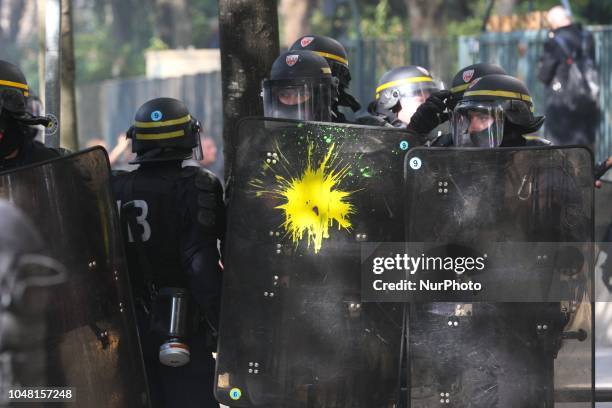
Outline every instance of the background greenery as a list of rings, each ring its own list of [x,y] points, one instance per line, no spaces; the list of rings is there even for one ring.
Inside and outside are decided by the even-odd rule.
[[[73,0],[77,85],[112,78],[137,76],[145,73],[145,51],[153,49],[181,48],[188,47],[203,48],[218,47],[217,0]],[[335,37],[345,43],[358,38],[384,40],[453,38],[459,35],[478,34],[489,0],[298,0],[310,3],[306,22],[309,31]],[[0,41],[6,45],[0,52],[0,56],[22,64],[33,86],[37,83],[37,47],[36,29],[31,29],[29,36],[18,35],[24,23],[29,4],[34,4],[37,0],[14,0],[2,3],[12,17],[10,26],[0,29]],[[612,0],[570,0],[576,19],[588,24],[609,24],[612,20]],[[511,13],[523,13],[533,10],[545,10],[559,3],[554,0],[496,0],[496,7],[510,4]],[[29,25],[36,24],[36,19],[30,18]],[[280,21],[283,34],[283,14]]]

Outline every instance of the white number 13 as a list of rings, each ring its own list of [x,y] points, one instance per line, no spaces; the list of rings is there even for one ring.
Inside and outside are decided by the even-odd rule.
[[[137,223],[142,226],[143,230],[142,236],[141,238],[143,243],[149,240],[151,235],[151,230],[150,225],[146,220],[148,213],[148,205],[146,201],[142,200],[133,200],[134,206],[140,209],[140,214],[136,218]],[[129,242],[134,242],[132,232],[128,224],[128,236]],[[117,204],[119,212],[121,213],[122,206],[120,200],[117,200]]]

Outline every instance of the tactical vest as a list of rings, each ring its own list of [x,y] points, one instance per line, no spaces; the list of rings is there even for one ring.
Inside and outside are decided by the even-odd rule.
[[[132,277],[132,285],[137,295],[141,293],[149,278],[156,287],[186,287],[188,283],[187,277],[181,264],[181,238],[181,227],[187,221],[187,201],[195,198],[189,197],[188,185],[193,184],[197,168],[191,167],[181,168],[181,162],[161,162],[141,165],[137,170],[116,176],[112,183],[118,207],[122,216],[129,270]],[[125,212],[120,208],[132,200],[138,211],[136,219],[138,231],[131,231],[125,220]],[[139,234],[147,262],[143,263],[140,256],[135,234]],[[148,274],[144,268],[150,268]]]

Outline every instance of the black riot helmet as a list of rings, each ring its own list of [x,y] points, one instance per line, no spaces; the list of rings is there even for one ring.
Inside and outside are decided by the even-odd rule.
[[[177,99],[164,97],[150,100],[142,105],[135,114],[134,123],[127,132],[127,136],[132,142],[132,151],[138,155],[133,163],[169,161],[178,161],[190,158],[194,152],[196,160],[201,160],[201,151],[200,138],[201,124],[197,119],[193,118],[185,105]]]
[[[23,114],[26,110],[26,99],[29,95],[29,87],[22,71],[15,65],[6,61],[0,60],[0,90],[1,104],[0,109],[11,112],[13,114]]]
[[[489,75],[473,80],[464,92],[463,97],[454,110],[452,117],[453,142],[456,147],[486,147],[493,148],[501,146],[510,146],[520,144],[516,142],[524,135],[537,131],[544,122],[544,117],[533,115],[534,108],[532,99],[527,88],[519,79],[506,75]]]
[[[463,96],[464,92],[472,81],[486,75],[494,75],[496,74],[507,75],[503,68],[498,65],[489,63],[478,63],[467,66],[461,69],[454,77],[451,84],[451,90],[452,96],[449,100],[448,105],[450,110],[454,109],[457,103]]]
[[[263,81],[264,116],[278,118],[314,121],[331,121],[332,95],[336,92],[336,88],[332,85],[331,69],[324,58],[310,51],[290,51],[280,55],[275,61],[272,66],[270,78]]]
[[[375,99],[376,97],[375,109],[376,113],[386,116],[392,123],[398,119],[405,124],[409,123],[411,117],[419,106],[428,98],[430,94],[438,90],[438,86],[427,69],[414,65],[395,68],[387,72],[380,78],[376,91]]]
[[[338,95],[334,105],[346,106],[355,112],[359,110],[361,106],[357,100],[347,92],[351,78],[348,56],[346,50],[341,43],[334,39],[326,36],[307,35],[300,38],[290,47],[290,51],[303,50],[309,50],[325,58],[331,69],[332,76],[338,80]]]
[[[28,110],[26,100],[29,95],[29,87],[22,71],[15,65],[6,61],[0,60],[0,160],[21,147],[26,141],[35,137],[36,133],[35,129],[30,128],[30,125],[39,125],[49,126],[50,120],[46,118],[34,115]]]

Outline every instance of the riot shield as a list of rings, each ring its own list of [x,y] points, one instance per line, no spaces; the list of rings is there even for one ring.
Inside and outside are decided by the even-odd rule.
[[[407,240],[412,243],[422,243],[424,256],[441,255],[455,259],[475,254],[486,258],[484,270],[477,273],[450,272],[445,278],[455,281],[481,281],[484,288],[480,293],[457,296],[455,291],[442,296],[428,291],[410,306],[408,358],[411,372],[410,399],[412,407],[456,406],[461,407],[550,407],[572,402],[572,407],[590,407],[593,400],[593,278],[593,192],[592,157],[586,148],[541,148],[459,149],[413,149],[407,154],[405,163],[406,227]],[[433,271],[427,276],[434,276],[441,271]]]
[[[596,249],[595,288],[595,337],[596,359],[595,367],[596,379],[596,396],[598,402],[607,401],[612,401],[612,332],[610,328],[612,324],[612,204],[612,182],[602,179],[602,187],[595,191],[595,235],[598,242]]]
[[[217,367],[216,396],[221,403],[236,407],[392,407],[397,400],[403,305],[360,303],[360,243],[370,241],[401,241],[403,232],[401,189],[403,155],[408,148],[418,144],[403,131],[365,126],[314,123],[253,118],[242,120],[233,141],[237,154],[230,183],[223,294]]]
[[[20,387],[70,387],[77,406],[96,407],[137,407],[148,406],[148,396],[141,353],[138,343],[135,319],[125,259],[115,205],[109,185],[110,169],[106,154],[102,148],[94,148],[83,152],[0,174],[0,195],[22,210],[33,222],[40,232],[52,258],[64,265],[67,276],[64,283],[53,288],[47,295],[45,348],[43,353],[28,354],[28,366],[44,366],[45,382],[35,384],[21,383]]]

